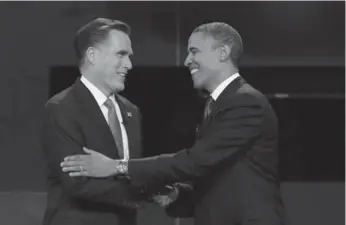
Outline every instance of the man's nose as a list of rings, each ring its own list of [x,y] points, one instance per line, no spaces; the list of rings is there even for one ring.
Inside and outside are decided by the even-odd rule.
[[[184,65],[187,67],[189,67],[191,63],[191,58],[190,53],[186,58],[184,62]]]
[[[125,67],[129,70],[133,69],[132,68],[132,63],[129,57],[128,57],[125,63]]]

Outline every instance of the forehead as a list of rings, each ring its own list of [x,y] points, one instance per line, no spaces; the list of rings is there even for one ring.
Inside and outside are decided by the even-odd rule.
[[[201,49],[210,49],[213,45],[215,42],[215,40],[211,37],[201,32],[194,32],[196,33],[192,33],[189,39],[188,44],[188,49],[194,48]]]
[[[131,41],[129,37],[126,33],[116,30],[111,30],[109,33],[107,38],[103,44],[108,48],[112,50],[121,51],[126,51],[132,54],[132,50]]]

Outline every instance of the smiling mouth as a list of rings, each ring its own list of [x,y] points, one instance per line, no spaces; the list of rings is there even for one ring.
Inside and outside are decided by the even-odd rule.
[[[126,78],[126,73],[119,73],[119,74],[122,78]]]
[[[192,75],[196,73],[198,70],[199,69],[194,68],[196,69],[191,69],[190,72]]]

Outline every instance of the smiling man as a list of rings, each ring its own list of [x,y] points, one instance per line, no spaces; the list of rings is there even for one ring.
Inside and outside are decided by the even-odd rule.
[[[192,33],[188,42],[188,55],[184,64],[190,69],[195,89],[204,89],[210,93],[205,109],[204,118],[196,138],[196,142],[192,148],[179,151],[175,154],[163,155],[148,158],[124,160],[114,160],[89,150],[91,154],[66,157],[61,169],[72,177],[88,176],[95,177],[109,177],[126,174],[130,178],[132,186],[149,188],[153,186],[188,181],[193,183],[194,188],[189,188],[187,193],[182,190],[178,199],[167,208],[168,212],[175,216],[182,214],[187,217],[185,207],[183,212],[178,212],[185,206],[190,205],[190,211],[197,225],[279,225],[284,223],[283,205],[281,199],[278,169],[278,151],[277,147],[278,133],[278,123],[276,115],[266,97],[244,80],[238,70],[238,64],[243,49],[242,40],[238,32],[228,24],[219,22],[200,25]],[[80,166],[86,167],[80,172]]]
[[[45,110],[46,114],[42,129],[42,145],[48,169],[47,179],[48,189],[47,207],[44,217],[44,225],[132,225],[136,224],[136,210],[142,201],[147,199],[146,195],[130,186],[128,180],[121,178],[106,178],[100,179],[71,177],[61,171],[60,163],[67,155],[83,153],[82,146],[86,146],[96,149],[105,156],[117,159],[124,159],[135,158],[141,156],[141,139],[140,114],[138,108],[119,94],[125,87],[124,83],[128,72],[132,67],[130,57],[133,53],[129,36],[131,27],[121,21],[99,18],[87,24],[78,30],[75,40],[75,48],[81,76],[72,86],[51,98],[47,103]]]

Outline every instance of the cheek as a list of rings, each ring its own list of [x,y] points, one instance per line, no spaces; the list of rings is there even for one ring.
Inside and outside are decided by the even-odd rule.
[[[117,58],[114,58],[111,63],[112,63],[113,67],[118,68],[122,65],[122,60]]]
[[[202,57],[198,57],[200,58],[196,59],[196,61],[199,65],[201,68],[201,69],[205,70],[205,69],[207,70],[210,66],[210,60],[209,62],[208,58]]]

